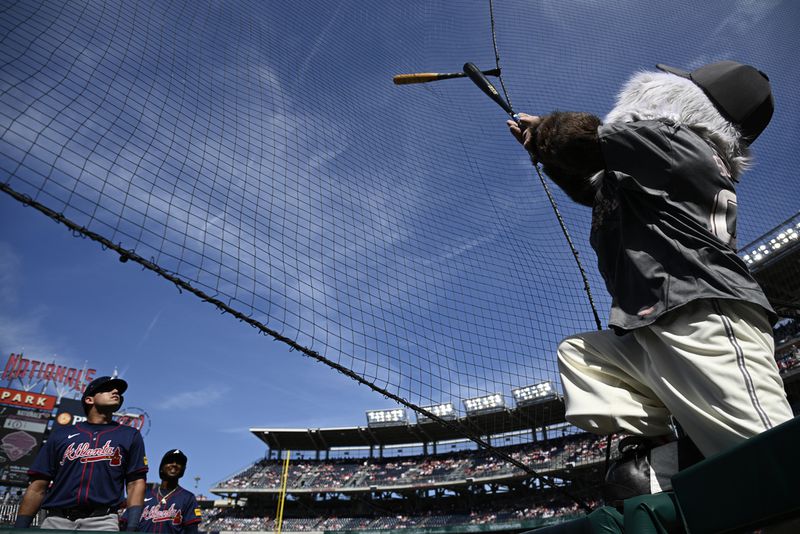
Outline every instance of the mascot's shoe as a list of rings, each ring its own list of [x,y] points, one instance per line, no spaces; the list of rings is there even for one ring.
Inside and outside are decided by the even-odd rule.
[[[603,496],[606,504],[618,507],[628,498],[671,490],[671,477],[681,470],[703,459],[691,440],[685,435],[676,440],[673,436],[652,437],[630,436],[622,439],[619,444],[620,457],[611,465],[606,474]]]
[[[634,496],[644,495],[652,493],[651,485],[652,471],[650,460],[650,451],[659,443],[648,437],[630,436],[621,440],[619,444],[620,456],[609,468],[606,474],[603,495],[606,504],[615,507],[621,507],[623,501]]]

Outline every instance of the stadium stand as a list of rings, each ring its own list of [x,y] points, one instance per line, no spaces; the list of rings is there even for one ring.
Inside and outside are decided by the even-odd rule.
[[[532,467],[542,474],[551,476],[557,487],[549,487],[491,451],[479,450],[458,450],[436,454],[419,454],[393,457],[388,449],[380,448],[373,457],[347,457],[353,450],[331,451],[336,457],[308,459],[295,452],[287,476],[285,509],[282,530],[294,531],[356,530],[413,528],[436,529],[462,528],[466,525],[506,525],[510,528],[531,528],[583,513],[580,504],[559,490],[567,488],[580,490],[584,504],[592,508],[598,504],[597,484],[605,463],[605,438],[584,433],[568,434],[537,442],[516,443],[502,448],[514,459]],[[267,456],[216,485],[211,491],[237,503],[233,508],[217,511],[207,518],[203,528],[208,531],[244,530],[251,531],[274,530],[277,503],[281,494],[281,475],[285,456],[277,451],[268,451]],[[270,430],[267,438],[258,428],[252,432],[266,441],[282,438],[277,430]],[[413,450],[412,444],[399,445]]]
[[[795,416],[800,415],[800,321],[796,318],[784,320],[775,330],[776,361],[786,390],[788,399]]]
[[[482,525],[507,523],[517,525],[545,524],[551,519],[577,516],[581,512],[576,504],[557,499],[548,503],[534,504],[520,500],[506,500],[499,505],[488,502],[478,504],[470,511],[447,510],[453,505],[445,504],[439,508],[413,513],[397,511],[393,514],[376,514],[355,516],[345,515],[351,511],[341,507],[330,507],[315,517],[290,517],[283,520],[283,531],[301,531],[349,530],[356,529],[367,530],[378,529],[456,527],[468,525]],[[209,531],[263,531],[275,529],[274,510],[249,506],[224,511],[208,521],[203,528]],[[591,505],[597,505],[598,501],[592,501]]]
[[[7,490],[0,501],[0,525],[8,525],[13,524],[15,517],[16,519],[17,510],[20,500],[20,496],[10,490]]]
[[[504,479],[528,476],[517,467],[484,451],[464,451],[435,457],[426,456],[369,459],[297,460],[290,464],[287,486],[290,490],[300,492],[313,492],[379,489],[403,487],[420,487],[431,485],[463,484],[467,479],[480,480]],[[506,448],[513,458],[542,472],[596,463],[605,459],[605,438],[588,434],[579,434],[546,442],[522,445]],[[262,459],[228,479],[219,483],[212,491],[224,495],[245,490],[280,491],[282,459]]]

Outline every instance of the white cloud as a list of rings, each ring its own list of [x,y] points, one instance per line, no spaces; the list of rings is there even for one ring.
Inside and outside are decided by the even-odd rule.
[[[727,11],[727,16],[720,18],[718,24],[705,33],[705,42],[696,49],[708,51],[713,50],[713,54],[705,53],[697,55],[685,68],[694,69],[709,63],[725,58],[736,59],[737,54],[735,50],[726,50],[717,48],[718,43],[728,41],[733,36],[747,37],[754,26],[770,15],[773,10],[780,4],[780,0],[738,0]]]
[[[297,70],[296,79],[298,84],[302,82],[307,70],[310,61],[316,56],[318,52],[323,46],[330,36],[336,20],[342,7],[342,3],[338,3],[334,12],[323,29],[319,31],[315,40],[307,49],[308,53]]]
[[[8,243],[0,242],[0,351],[4,352],[0,356],[5,358],[11,352],[24,354],[29,357],[44,360],[53,357],[59,344],[50,341],[44,333],[43,322],[47,314],[47,310],[41,307],[30,309],[26,307],[24,312],[19,312],[19,287],[21,275],[21,261],[19,257]]]
[[[20,259],[14,252],[11,246],[6,243],[0,242],[0,305],[7,307],[17,302],[16,281],[18,275],[20,264]]]
[[[233,434],[239,436],[249,433],[251,427],[247,426],[242,426],[238,427],[222,428],[217,430],[218,432],[226,434]]]
[[[199,390],[192,390],[174,394],[159,403],[157,408],[164,409],[192,409],[209,405],[222,398],[228,392],[229,388],[225,387],[219,388],[213,386],[209,386]]]
[[[22,353],[28,357],[40,360],[48,360],[55,355],[55,344],[48,341],[41,336],[41,313],[25,317],[16,317],[0,312],[0,348],[4,352]]]
[[[157,324],[162,312],[160,310],[153,318],[141,338],[138,344],[138,347],[142,347],[142,346],[149,338],[150,334],[155,326]]]

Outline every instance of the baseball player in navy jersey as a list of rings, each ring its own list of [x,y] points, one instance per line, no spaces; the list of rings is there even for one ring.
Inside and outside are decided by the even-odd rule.
[[[612,301],[609,330],[572,335],[559,344],[558,356],[569,422],[597,434],[621,433],[652,437],[655,444],[673,431],[673,417],[707,458],[793,417],[774,358],[772,325],[777,318],[765,296],[736,253],[736,185],[750,161],[749,146],[767,126],[774,109],[769,79],[754,67],[727,60],[687,72],[658,64],[659,72],[639,72],[628,81],[604,121],[588,113],[559,112],[543,117],[527,115],[507,124],[514,135],[572,200],[593,209],[590,240]]]
[[[180,449],[173,449],[164,454],[159,467],[160,484],[154,484],[150,490],[146,492],[144,500],[144,508],[139,525],[139,531],[144,532],[175,534],[196,534],[201,520],[201,512],[194,494],[183,488],[178,483],[179,479],[184,475],[187,463],[187,456]],[[124,526],[127,521],[127,510],[121,518],[121,522]]]
[[[136,429],[113,422],[112,415],[123,404],[123,394],[128,386],[124,380],[105,376],[93,380],[85,389],[82,400],[87,420],[74,425],[56,428],[44,444],[28,473],[31,479],[20,506],[15,528],[27,528],[41,507],[48,512],[40,528],[66,530],[119,530],[117,511],[127,490],[127,505],[131,518],[128,530],[136,530],[142,510],[148,468],[142,436]]]

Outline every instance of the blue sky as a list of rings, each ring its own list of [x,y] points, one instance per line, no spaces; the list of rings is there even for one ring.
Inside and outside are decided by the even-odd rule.
[[[72,2],[60,14],[31,2],[17,4],[3,24],[2,181],[226,300],[239,310],[416,403],[439,402],[555,378],[553,347],[565,334],[595,326],[562,236],[525,154],[507,132],[502,111],[465,79],[404,88],[391,85],[391,76],[401,72],[459,70],[466,60],[490,69],[494,64],[487,3],[418,2],[245,2],[170,4],[108,3],[103,11]],[[82,366],[85,360],[103,374],[118,370],[132,384],[126,404],[144,409],[153,419],[146,443],[152,459],[175,446],[186,450],[190,459],[187,477],[201,476],[201,491],[264,453],[248,427],[309,427],[363,425],[365,409],[393,407],[392,402],[225,315],[131,262],[123,264],[112,254],[4,195],[0,196],[0,357],[12,352]],[[606,114],[621,83],[634,72],[660,62],[687,68],[727,57],[756,64],[771,76],[779,111],[755,147],[757,164],[740,186],[740,245],[796,213],[800,202],[796,179],[800,73],[795,60],[800,4],[791,1],[645,2],[568,2],[496,2],[498,39],[506,83],[516,110],[536,113],[558,108]],[[555,192],[586,266],[602,319],[609,305],[586,241],[589,213]],[[84,31],[66,32],[69,22],[81,18]]]
[[[365,387],[355,387],[350,379],[277,343],[190,295],[178,293],[173,285],[132,264],[123,264],[96,244],[76,237],[39,214],[4,195],[0,197],[0,297],[0,345],[4,364],[10,352],[23,353],[27,357],[82,368],[85,361],[101,375],[113,373],[115,366],[130,385],[124,404],[145,410],[152,420],[145,440],[149,456],[157,462],[166,450],[177,447],[187,451],[189,465],[184,483],[193,489],[195,476],[200,476],[201,491],[262,455],[265,449],[247,430],[252,427],[293,428],[365,424],[364,409],[392,406]]]

